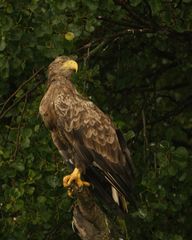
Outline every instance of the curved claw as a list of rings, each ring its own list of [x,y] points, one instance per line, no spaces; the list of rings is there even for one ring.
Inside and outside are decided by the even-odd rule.
[[[81,179],[81,175],[79,169],[77,168],[75,168],[73,172],[69,175],[65,176],[63,179],[63,186],[65,187],[69,187],[73,181],[74,182],[76,183],[76,184],[79,188],[85,186],[90,186],[90,183],[86,181],[82,181]]]

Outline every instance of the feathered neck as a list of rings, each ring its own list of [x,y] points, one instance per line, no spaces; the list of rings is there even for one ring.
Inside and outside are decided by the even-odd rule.
[[[60,72],[54,73],[56,72],[52,72],[50,73],[49,71],[48,77],[48,81],[47,83],[48,87],[54,82],[58,82],[62,84],[68,84],[72,85],[70,78],[71,79],[72,72],[68,71],[69,72]]]

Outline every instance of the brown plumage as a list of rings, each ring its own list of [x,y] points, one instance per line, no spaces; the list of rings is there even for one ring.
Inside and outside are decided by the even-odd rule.
[[[113,198],[117,204],[122,204],[122,199],[130,199],[131,195],[133,178],[133,169],[129,151],[126,145],[126,143],[121,133],[114,125],[110,118],[99,109],[94,103],[80,95],[75,88],[70,80],[71,75],[74,71],[74,61],[67,57],[57,57],[50,65],[48,71],[48,88],[40,104],[39,111],[46,126],[51,132],[52,138],[54,143],[65,160],[73,164],[87,180],[92,183],[101,195],[108,194],[111,188],[107,187],[108,190],[104,189],[105,186],[113,186],[112,191]],[[108,195],[103,197],[107,199]]]

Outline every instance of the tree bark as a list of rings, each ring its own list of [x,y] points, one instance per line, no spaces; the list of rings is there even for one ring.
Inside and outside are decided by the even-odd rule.
[[[127,240],[128,238],[124,220],[123,221],[123,217],[117,216],[113,216],[113,220],[108,216],[106,214],[96,202],[91,191],[87,188],[83,188],[83,190],[77,193],[77,199],[74,205],[73,212],[73,226],[76,232],[82,240]]]

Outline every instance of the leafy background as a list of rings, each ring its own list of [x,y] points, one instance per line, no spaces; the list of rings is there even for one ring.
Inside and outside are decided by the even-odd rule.
[[[40,239],[77,239],[71,228],[71,213],[70,209],[72,202],[66,195],[61,183],[66,170],[62,160],[52,143],[48,132],[44,127],[39,117],[38,106],[46,87],[46,67],[58,55],[77,55],[80,66],[79,74],[74,77],[74,82],[80,91],[91,98],[98,106],[111,116],[124,133],[132,153],[137,171],[136,189],[140,211],[131,210],[127,218],[127,226],[130,239],[178,240],[191,239],[192,191],[192,177],[191,173],[192,117],[191,111],[192,101],[191,89],[192,85],[192,0],[162,0],[109,0],[105,1],[93,0],[78,0],[59,1],[48,0],[10,1],[2,0],[0,4],[0,120],[0,234],[1,240]]]

